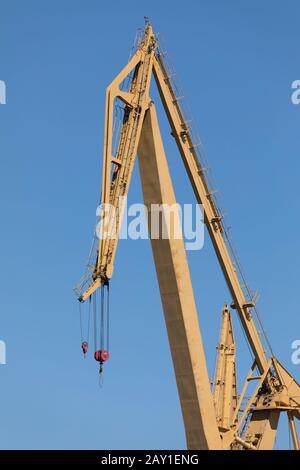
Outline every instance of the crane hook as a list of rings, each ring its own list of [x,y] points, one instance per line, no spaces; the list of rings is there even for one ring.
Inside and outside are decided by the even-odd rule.
[[[106,350],[96,350],[94,356],[95,360],[100,363],[100,367],[99,372],[101,375],[103,371],[103,366],[106,361],[108,361],[109,357],[109,352]]]
[[[88,349],[89,346],[87,341],[83,341],[81,345],[81,347],[85,358],[86,353],[87,355]]]

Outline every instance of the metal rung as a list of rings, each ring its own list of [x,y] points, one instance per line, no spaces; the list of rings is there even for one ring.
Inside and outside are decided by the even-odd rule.
[[[250,302],[243,305],[244,310],[246,308],[253,308],[255,306],[253,302]]]
[[[115,158],[111,158],[111,162],[116,165],[119,166],[123,165],[122,164],[122,163],[119,159]]]
[[[250,443],[246,442],[237,436],[235,436],[235,441],[239,444],[243,446],[245,448],[249,450],[257,450],[257,448],[253,445]]]
[[[259,380],[263,377],[259,376],[255,376],[247,378],[247,381],[250,381]]]

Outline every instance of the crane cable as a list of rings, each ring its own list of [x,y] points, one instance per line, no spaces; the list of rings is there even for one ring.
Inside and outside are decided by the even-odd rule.
[[[107,319],[106,332],[107,336],[106,340],[107,350],[109,350],[110,331],[110,295],[109,286],[109,282],[107,282],[107,290],[106,309]]]
[[[94,357],[96,361],[100,363],[100,375],[103,371],[103,365],[109,358],[109,283],[106,279],[106,281],[102,282],[100,289],[100,310],[98,314],[96,292],[94,292],[93,297],[93,306],[94,328]]]
[[[95,291],[92,297],[93,297],[93,310],[94,328],[94,349],[96,352],[97,348],[97,302],[96,293]]]
[[[101,302],[100,323],[100,350],[109,350],[109,281],[103,283],[101,287]],[[105,294],[105,286],[106,288],[106,297]]]
[[[104,344],[104,332],[105,320],[104,316],[105,312],[104,305],[104,294],[105,294],[104,290],[104,286],[102,283],[101,288],[101,301],[100,320],[100,349],[103,350],[105,345]]]
[[[89,300],[88,312],[87,329],[86,334],[85,332],[83,315],[82,308],[82,304],[83,303],[79,302],[79,310],[80,326],[81,342],[81,346],[85,356],[88,350],[89,341],[90,335],[90,330],[91,310],[91,297]]]

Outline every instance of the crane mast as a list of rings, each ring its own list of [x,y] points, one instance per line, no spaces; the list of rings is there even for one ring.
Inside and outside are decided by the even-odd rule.
[[[153,75],[174,137],[197,200],[203,207],[205,223],[232,298],[231,307],[237,312],[254,356],[254,361],[240,395],[237,394],[236,375],[235,346],[229,305],[224,307],[215,381],[213,395],[210,386],[201,335],[183,240],[176,239],[172,233],[167,240],[151,240],[153,254],[166,323],[185,427],[188,449],[273,449],[280,412],[287,412],[295,449],[299,449],[299,445],[294,417],[300,419],[300,386],[273,355],[269,356],[266,352],[253,317],[255,301],[246,294],[242,286],[237,267],[230,251],[221,213],[199,158],[197,147],[172,81],[171,75],[152,28],[148,22],[139,41],[135,52],[128,63],[107,88],[106,101],[101,207],[101,234],[94,264],[77,289],[79,301],[83,302],[90,298],[100,286],[108,283],[112,276],[123,211],[122,202],[128,193],[136,155],[138,159],[145,205],[149,208],[152,203],[165,204],[175,204],[176,200],[160,133],[155,107],[150,95],[150,82]],[[120,131],[114,144],[114,113],[116,101],[122,103],[122,118]],[[254,382],[256,386],[250,398],[244,403],[249,384]]]

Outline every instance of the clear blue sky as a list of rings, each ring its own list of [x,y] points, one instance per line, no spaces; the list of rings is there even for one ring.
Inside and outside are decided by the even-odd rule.
[[[184,433],[150,246],[147,241],[121,241],[117,255],[115,275],[111,284],[111,359],[106,368],[104,389],[98,387],[98,369],[93,359],[83,360],[80,345],[78,306],[71,289],[83,273],[95,219],[95,211],[100,192],[105,87],[126,62],[137,28],[143,26],[143,16],[149,16],[156,31],[163,36],[193,109],[209,160],[229,214],[240,255],[251,285],[261,293],[259,306],[276,354],[296,377],[300,379],[300,367],[291,363],[291,341],[300,338],[299,309],[299,209],[300,143],[299,138],[300,106],[292,106],[290,86],[293,80],[300,79],[299,60],[299,27],[300,7],[297,1],[187,1],[113,2],[66,0],[0,0],[0,79],[7,83],[7,105],[0,106],[1,206],[0,284],[1,288],[0,338],[7,342],[7,366],[0,366],[0,448],[111,448],[185,448]],[[222,304],[230,299],[207,237],[203,251],[188,254],[209,366],[212,375]],[[193,196],[174,145],[168,138],[169,131],[165,118],[161,116],[162,129],[179,202],[192,202]],[[135,169],[130,195],[131,202],[142,201],[138,173]],[[249,364],[246,347],[239,343],[240,380]],[[288,445],[287,423],[283,420],[278,437],[278,446]]]

